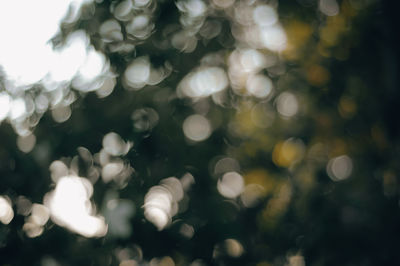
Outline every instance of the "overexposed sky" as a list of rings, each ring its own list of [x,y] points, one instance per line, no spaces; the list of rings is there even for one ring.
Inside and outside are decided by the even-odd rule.
[[[7,79],[17,86],[23,86],[32,84],[41,80],[53,70],[60,72],[60,68],[63,68],[64,75],[63,79],[71,79],[76,71],[71,71],[69,66],[64,64],[62,55],[54,50],[49,40],[56,35],[59,30],[60,23],[66,15],[71,3],[75,8],[79,8],[83,2],[89,2],[86,0],[9,0],[0,2],[0,64],[6,74]],[[69,60],[72,58],[82,58],[82,50],[79,46],[67,51]],[[57,79],[61,75],[56,73],[52,75]]]

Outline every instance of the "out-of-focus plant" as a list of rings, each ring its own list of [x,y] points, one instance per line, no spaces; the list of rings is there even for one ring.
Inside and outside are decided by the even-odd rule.
[[[61,5],[37,3],[27,5],[33,10],[17,18],[2,11],[0,34],[5,40],[0,49],[0,137],[5,140],[0,146],[0,234],[0,261],[7,264],[69,265],[275,265],[394,264],[398,259],[395,250],[398,216],[397,140],[398,127],[392,113],[398,93],[392,89],[398,83],[392,73],[397,65],[389,56],[398,54],[391,49],[388,53],[393,27],[378,13],[388,7],[379,1],[331,0],[266,1],[222,0],[157,1],[151,0],[125,0],[121,1],[67,1]],[[32,30],[47,24],[25,22],[46,6],[55,8],[52,20],[61,24],[42,33]],[[2,22],[28,23],[16,28],[23,37],[33,37],[32,43],[7,35],[12,28]],[[23,12],[19,6],[10,3],[8,13]],[[19,46],[11,46],[16,39]]]

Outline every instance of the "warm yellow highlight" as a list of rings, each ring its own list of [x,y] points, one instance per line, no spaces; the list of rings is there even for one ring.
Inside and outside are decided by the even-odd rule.
[[[262,226],[269,228],[274,226],[283,213],[285,212],[290,201],[292,194],[292,186],[287,182],[279,187],[279,191],[276,196],[270,199],[259,217],[259,222],[262,223]]]
[[[244,175],[244,177],[246,184],[256,184],[261,186],[264,190],[265,195],[272,194],[277,186],[278,182],[271,176],[270,176],[266,170],[262,169],[255,169],[251,171]]]
[[[285,28],[288,38],[288,42],[287,47],[284,51],[283,54],[287,59],[292,60],[299,60],[302,54],[301,49],[308,41],[313,31],[310,25],[306,23],[296,20],[289,23]]]
[[[303,155],[304,151],[304,147],[299,143],[293,140],[289,140],[282,142],[282,141],[277,143],[274,148],[272,156],[273,162],[278,166],[285,167],[289,167],[295,162],[299,160],[300,160]]]
[[[309,83],[314,86],[320,87],[325,85],[330,79],[330,74],[328,70],[322,66],[320,65],[311,65],[307,70],[307,78]]]

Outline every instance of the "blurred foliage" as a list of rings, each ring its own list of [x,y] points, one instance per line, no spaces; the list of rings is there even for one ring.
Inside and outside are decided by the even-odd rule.
[[[400,263],[397,243],[400,236],[399,189],[399,127],[397,111],[399,104],[398,77],[399,36],[396,29],[397,9],[394,1],[351,0],[255,1],[214,0],[202,5],[197,1],[126,1],[95,1],[84,6],[78,19],[63,22],[60,33],[53,39],[54,45],[63,45],[71,33],[81,29],[89,36],[90,43],[109,60],[116,86],[110,95],[82,91],[71,85],[63,96],[66,100],[72,92],[74,100],[69,102],[71,115],[57,121],[56,107],[41,113],[29,129],[35,136],[34,147],[24,152],[23,136],[11,120],[0,124],[0,196],[12,206],[15,215],[10,223],[0,223],[0,265],[231,265],[396,265]],[[60,226],[52,219],[43,225],[43,230],[36,234],[26,226],[31,211],[22,209],[23,204],[44,203],[44,195],[55,188],[54,169],[65,167],[67,173],[86,178],[92,183],[95,213],[105,217],[108,229],[106,236],[89,238]],[[265,3],[277,9],[280,22],[287,36],[286,49],[257,46],[250,37],[242,37],[255,26],[246,24],[246,13],[240,17],[237,12]],[[165,226],[146,216],[146,200],[153,191],[179,179],[182,185],[182,198],[174,189],[172,206],[178,209]],[[185,91],[184,77],[190,78],[205,69],[224,69],[230,85],[224,90],[193,97]],[[153,68],[164,73],[159,82],[141,83],[124,75],[133,62],[150,62]],[[241,57],[246,49],[252,49],[272,60],[270,65],[262,65],[253,72],[241,69],[237,73],[235,56]],[[272,81],[273,87],[267,97],[248,91],[248,76],[258,73]],[[195,120],[200,126],[194,129],[195,134],[209,128],[199,140],[191,139],[184,125],[194,113],[206,120]],[[105,135],[127,147],[126,151],[110,151],[105,156]],[[44,91],[39,83],[23,93],[36,96]],[[104,169],[109,162],[122,169],[110,174]],[[134,24],[135,17],[145,20]],[[103,23],[112,19],[107,29]],[[54,160],[64,166],[56,168]]]

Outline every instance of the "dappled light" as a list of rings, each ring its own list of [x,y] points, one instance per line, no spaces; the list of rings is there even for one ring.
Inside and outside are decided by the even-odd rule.
[[[132,144],[128,142],[127,144],[117,133],[111,132],[104,136],[102,144],[105,151],[110,155],[114,156],[125,155],[129,150]]]
[[[288,258],[288,265],[291,266],[303,266],[307,265],[305,263],[304,257],[300,255],[293,255]]]
[[[240,166],[238,162],[233,158],[226,157],[224,158],[218,158],[218,159],[215,164],[214,167],[212,174],[218,176],[224,174],[228,172],[236,172],[240,171]]]
[[[77,5],[81,5],[84,1],[71,1],[69,0],[57,2],[43,0],[37,3],[21,0],[19,1],[8,1],[1,4],[0,22],[1,26],[2,42],[0,60],[0,64],[3,66],[8,78],[15,81],[17,86],[28,86],[41,80],[49,71],[55,56],[51,46],[48,42],[59,31],[59,25],[66,14],[68,6],[73,2]],[[26,46],[25,42],[26,38],[30,39],[30,44]],[[53,11],[51,12],[44,12],[45,7]],[[14,33],[19,31],[19,35]],[[8,89],[13,90],[13,88]]]
[[[151,65],[148,57],[140,57],[133,60],[130,64],[125,71],[124,76],[124,80],[126,84],[126,88],[129,89],[138,90],[142,88],[147,85],[156,85],[169,75],[168,65],[165,67],[161,67],[160,69],[156,69],[153,67]]]
[[[36,143],[36,139],[35,135],[31,134],[30,134],[26,136],[18,136],[17,139],[17,145],[20,150],[25,153],[29,153],[34,147]]]
[[[223,69],[216,67],[208,67],[204,68],[200,68],[195,72],[190,74],[183,79],[179,85],[178,89],[178,93],[182,94],[183,96],[195,98],[206,97],[223,90],[227,87],[228,81],[225,73]]]
[[[149,79],[150,75],[151,68],[150,63],[148,58],[144,57],[140,58],[138,58],[133,61],[128,67],[125,72],[124,77],[127,84],[127,86],[131,87],[134,89],[140,89],[146,85]]]
[[[182,127],[183,127],[183,131],[186,137],[190,140],[198,142],[198,141],[202,141],[206,139],[211,135],[212,129],[209,120],[203,116],[199,115],[191,115],[184,120]]]
[[[234,198],[240,195],[243,189],[244,185],[243,177],[239,174],[235,172],[226,172],[218,182],[217,187],[218,190],[221,195],[228,198]]]
[[[154,224],[157,229],[160,230],[164,229],[171,221],[173,216],[176,215],[179,209],[178,204],[182,199],[184,195],[184,191],[181,182],[175,177],[169,177],[161,180],[160,185],[154,186],[148,191],[145,197],[144,202],[144,214],[147,220]]]
[[[298,162],[303,157],[304,151],[304,145],[301,140],[291,139],[289,139],[283,142],[279,142],[275,145],[272,156],[273,161],[276,165],[285,167],[289,167],[294,163]]]
[[[0,1],[0,222],[0,265],[109,265],[130,266],[221,265],[294,266],[317,265],[396,265],[399,216],[399,127],[396,114],[398,106],[398,40],[395,26],[398,10],[391,1],[373,0],[302,0],[290,1],[268,0],[188,0],[166,1],[144,0],[37,0]]]
[[[223,243],[219,243],[214,247],[213,256],[214,258],[223,257],[221,256],[239,257],[243,254],[244,250],[244,249],[241,243],[235,239],[227,239],[222,242]]]
[[[44,204],[49,208],[52,220],[61,226],[64,226],[72,231],[87,237],[97,237],[104,236],[107,231],[107,226],[104,221],[104,218],[100,216],[95,216],[93,207],[90,201],[93,191],[93,186],[87,179],[74,176],[66,176],[59,179],[54,190],[45,195],[44,200]]]
[[[0,196],[0,221],[4,224],[9,224],[12,220],[14,217],[14,212],[11,206],[10,201],[9,199],[4,197],[5,196]]]
[[[67,0],[56,3],[49,1],[40,1],[36,3],[20,0],[9,4],[3,3],[1,9],[0,33],[3,40],[0,47],[0,63],[4,78],[5,92],[1,93],[0,99],[1,103],[0,120],[8,119],[19,135],[25,135],[35,124],[30,123],[31,117],[41,116],[46,110],[50,109],[54,120],[59,123],[67,121],[71,115],[70,105],[76,99],[70,87],[82,92],[94,91],[102,88],[104,83],[113,77],[108,61],[102,53],[97,51],[89,43],[89,36],[82,30],[73,31],[63,43],[57,46],[52,46],[52,38],[61,31],[59,25],[66,16],[70,5],[70,23],[74,23],[74,18],[79,16],[81,5],[89,3],[92,1],[77,1]],[[43,91],[35,97],[28,92],[38,86],[42,87]],[[17,20],[22,18],[29,22],[24,24]],[[19,17],[12,17],[13,12],[17,12]],[[12,25],[17,28],[8,28],[4,25]],[[29,46],[25,41],[26,37],[30,39]],[[13,31],[19,31],[18,35],[14,35]],[[51,9],[51,13],[44,10]],[[100,95],[106,93],[100,91]]]
[[[43,205],[39,204],[33,204],[30,211],[31,215],[24,220],[26,220],[24,226],[23,224],[23,229],[28,237],[32,238],[40,236],[43,232],[44,230],[44,226],[47,222],[50,216],[50,213],[48,208]]]

